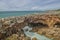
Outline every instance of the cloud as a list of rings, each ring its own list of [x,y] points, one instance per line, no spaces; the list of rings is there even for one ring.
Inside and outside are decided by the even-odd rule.
[[[0,10],[21,10],[22,7],[30,3],[30,1],[26,0],[0,0]]]
[[[49,9],[60,8],[60,0],[0,0],[0,11],[10,11],[14,10],[14,11],[18,10],[22,11],[23,10],[42,10],[46,9],[44,10]]]
[[[51,9],[49,10],[54,9],[60,9],[60,3],[54,3],[56,4],[52,4],[42,7],[43,9],[47,10]]]
[[[30,9],[33,10],[40,10],[40,7],[38,6],[34,6]]]
[[[4,2],[0,2],[0,9],[3,9],[7,7],[5,3]]]
[[[8,4],[9,6],[14,8],[15,7],[21,7],[29,3],[29,1],[27,0],[12,0],[14,1],[11,0]]]

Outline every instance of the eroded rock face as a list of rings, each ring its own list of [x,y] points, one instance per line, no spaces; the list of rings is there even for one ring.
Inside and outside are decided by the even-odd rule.
[[[23,33],[24,35],[24,31],[22,31],[22,28],[26,26],[29,26],[33,28],[33,30],[31,30],[40,34],[42,34],[50,38],[52,38],[60,40],[60,16],[59,18],[60,15],[56,14],[52,15],[53,14],[42,14],[44,15],[37,14],[33,14],[35,15],[24,16],[16,17],[4,18],[0,19],[0,39],[4,39],[8,37],[14,35],[12,34],[16,34]],[[21,36],[21,35],[20,34],[20,36]]]
[[[32,38],[32,40],[37,40],[37,38]]]
[[[32,16],[34,17],[31,17],[30,21],[31,20],[30,22],[29,20],[29,24],[33,27],[33,30],[31,31],[33,31],[46,36],[50,38],[53,38],[54,40],[57,39],[55,40],[60,40],[59,36],[60,38],[60,31],[59,33],[60,29],[60,17],[59,16],[55,14],[56,15],[41,15],[43,16],[37,15],[38,16],[34,15],[37,17]]]
[[[48,15],[44,14],[46,15],[35,15],[29,18],[29,23],[40,23],[48,25],[48,27],[53,27],[54,24],[58,22],[60,22],[60,20],[59,16],[55,14],[56,15],[50,15],[52,14]]]

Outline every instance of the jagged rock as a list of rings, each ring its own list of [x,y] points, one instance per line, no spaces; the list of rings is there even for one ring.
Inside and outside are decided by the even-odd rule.
[[[18,40],[18,35],[17,34],[13,34],[13,35],[5,39],[6,40]]]
[[[34,37],[33,39],[32,37],[32,40],[36,40],[38,39]]]
[[[60,35],[60,16],[59,18],[60,15],[55,14],[51,15],[53,14],[42,14],[44,15],[37,14],[33,14],[35,15],[22,16],[16,17],[4,18],[0,19],[0,39],[4,38],[3,39],[6,37],[4,36],[8,37],[14,35],[12,34],[16,34],[23,33],[23,35],[22,34],[19,36],[24,36],[23,37],[23,40],[25,40],[24,33],[21,29],[25,27],[25,26],[29,26],[33,28],[33,30],[31,30],[40,34],[42,34],[48,37],[52,38],[56,38],[60,39],[59,37],[60,37],[59,33]],[[22,37],[19,38],[21,39]]]

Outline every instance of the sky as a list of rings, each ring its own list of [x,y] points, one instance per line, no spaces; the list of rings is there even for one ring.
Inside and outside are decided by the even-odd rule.
[[[25,11],[38,10],[49,10],[56,9],[60,9],[60,0],[0,0],[0,11]]]

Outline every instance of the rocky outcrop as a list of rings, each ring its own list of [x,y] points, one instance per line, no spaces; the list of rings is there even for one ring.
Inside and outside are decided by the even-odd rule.
[[[29,23],[41,23],[47,25],[49,26],[47,27],[53,27],[54,24],[58,22],[60,22],[60,20],[59,16],[55,14],[56,15],[51,15],[53,14],[49,15],[43,14],[45,15],[36,15],[29,18]]]
[[[36,40],[38,39],[34,37],[33,39],[32,37],[32,40]]]
[[[2,39],[0,40],[5,39],[9,37],[14,35],[12,34],[17,34],[21,36],[22,32],[24,34],[24,31],[22,29],[23,27],[28,26],[32,27],[34,29],[31,31],[38,32],[36,33],[42,34],[50,38],[53,38],[57,40],[57,39],[60,40],[59,36],[60,38],[60,15],[56,14],[42,14],[44,15],[40,14],[35,14],[33,15],[21,16],[15,17],[5,18],[1,18],[0,21],[0,39]],[[25,36],[26,35],[24,35],[24,36]],[[21,38],[20,37],[20,39],[21,39]]]

